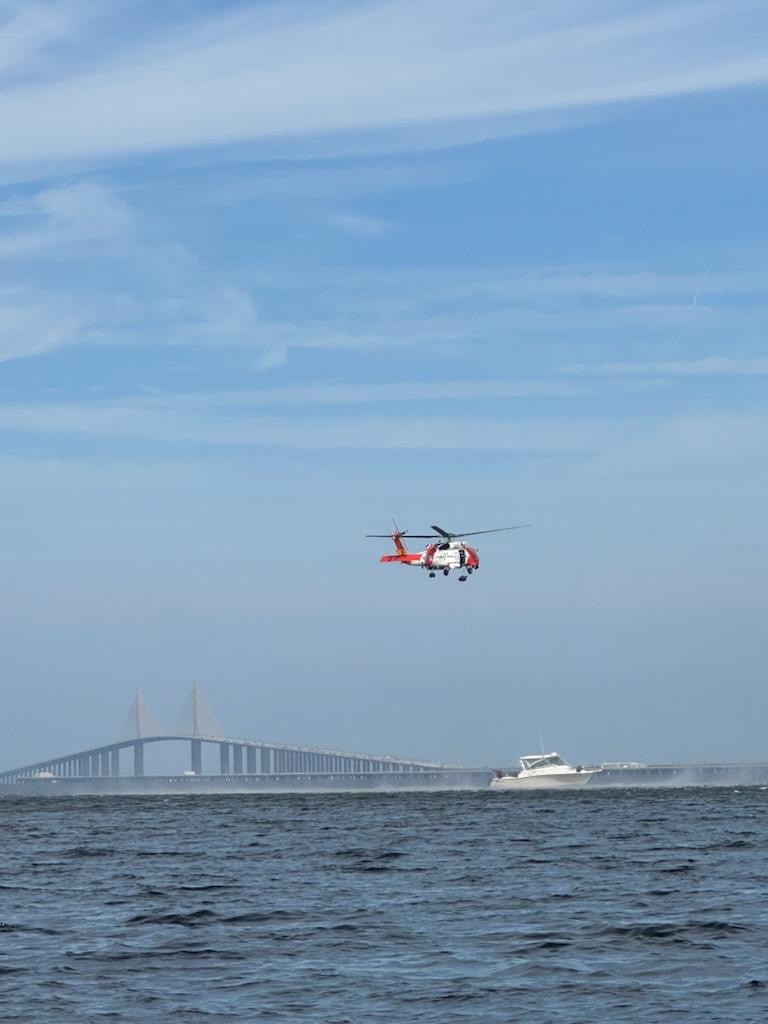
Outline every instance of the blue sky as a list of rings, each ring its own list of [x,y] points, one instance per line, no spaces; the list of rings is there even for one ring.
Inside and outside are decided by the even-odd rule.
[[[244,3],[0,2],[0,468],[4,767],[111,738],[138,685],[161,720],[172,722],[194,679],[233,734],[468,762],[507,763],[544,740],[574,759],[765,759],[765,539],[768,343],[765,182],[768,178],[768,11],[761,2],[526,0]],[[382,547],[362,535],[386,530],[392,516],[417,533],[435,521],[455,530],[532,522],[533,529],[483,540],[483,570],[466,587],[376,563]]]

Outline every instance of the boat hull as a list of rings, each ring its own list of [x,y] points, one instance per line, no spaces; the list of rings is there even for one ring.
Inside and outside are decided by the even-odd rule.
[[[526,776],[502,776],[491,781],[490,788],[495,791],[511,791],[541,789],[555,789],[580,787],[589,782],[592,777],[599,772],[587,770],[585,771],[573,771],[557,773],[545,773]]]

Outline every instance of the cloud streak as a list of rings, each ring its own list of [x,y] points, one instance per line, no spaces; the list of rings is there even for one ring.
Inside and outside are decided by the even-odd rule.
[[[516,405],[480,411],[470,402],[448,414],[438,407],[423,409],[424,401],[465,398],[480,401],[523,392],[524,388],[509,382],[470,385],[455,383],[394,386],[392,399],[420,402],[420,409],[393,416],[386,410],[372,412],[372,398],[385,402],[388,395],[371,388],[317,389],[316,402],[334,405],[325,411],[308,412],[306,397],[313,389],[289,389],[284,398],[287,409],[270,411],[275,396],[267,394],[263,403],[258,392],[220,395],[175,395],[83,402],[22,402],[0,404],[0,429],[8,435],[55,439],[58,448],[67,438],[80,451],[84,441],[130,441],[141,447],[158,445],[221,449],[275,449],[305,451],[396,451],[515,452],[524,457],[561,457],[577,461],[622,458],[629,464],[703,463],[762,458],[768,438],[768,418],[763,414],[714,411],[683,415],[658,412],[653,416],[600,413],[591,407],[582,409],[582,415],[555,413],[526,413]],[[567,397],[568,391],[559,394],[555,386],[549,397]]]
[[[592,365],[581,364],[563,368],[561,372],[578,376],[613,377],[722,377],[733,376],[760,377],[768,375],[768,357],[744,358],[734,358],[726,356],[708,356],[703,358],[682,360],[661,360],[653,362],[617,362]]]
[[[350,213],[333,213],[328,218],[328,223],[333,227],[343,232],[363,238],[374,238],[386,232],[391,226],[387,221],[362,214]]]
[[[473,352],[486,345],[533,353],[532,340],[536,338],[536,367],[521,370],[534,375],[559,367],[576,353],[564,356],[560,338],[576,344],[588,336],[602,347],[591,366],[568,363],[561,372],[572,375],[639,376],[648,371],[648,348],[631,353],[645,358],[638,370],[612,360],[612,334],[663,345],[652,353],[657,359],[671,356],[669,332],[687,330],[717,352],[725,335],[740,339],[741,359],[762,339],[767,315],[762,300],[767,280],[764,270],[709,271],[703,291],[701,272],[557,267],[376,269],[302,262],[288,269],[267,264],[242,268],[220,267],[173,238],[155,216],[136,204],[135,192],[88,178],[34,191],[19,187],[0,204],[0,262],[4,281],[0,294],[0,362],[74,345],[213,349],[248,352],[252,371],[263,372],[282,366],[294,351],[362,351],[419,349],[425,354]],[[377,239],[393,222],[349,213],[327,230]],[[718,366],[706,363],[695,372],[713,374]]]
[[[378,0],[365,4],[262,5],[236,13],[172,26],[162,37],[118,46],[110,35],[102,50],[99,35],[74,41],[83,50],[88,42],[100,59],[87,70],[72,72],[66,60],[41,80],[15,82],[0,91],[0,163],[79,160],[287,137],[339,133],[456,122],[471,124],[482,118],[516,118],[615,103],[763,83],[768,79],[768,56],[762,43],[768,23],[765,5],[747,1],[618,5],[604,0],[579,6],[559,0],[544,0],[535,6],[501,0],[481,0],[470,7],[431,0]]]
[[[83,319],[73,304],[62,297],[45,296],[41,303],[41,296],[25,290],[0,289],[0,363],[11,359],[41,354],[71,342],[77,337],[83,326]]]
[[[5,0],[0,6],[0,79],[20,71],[28,78],[45,72],[50,66],[45,54],[58,44],[66,43],[85,29],[89,8],[75,0],[71,3],[10,3]]]

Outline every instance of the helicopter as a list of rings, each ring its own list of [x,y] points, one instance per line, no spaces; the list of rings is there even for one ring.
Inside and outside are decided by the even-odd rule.
[[[452,569],[460,571],[459,582],[465,582],[471,574],[477,570],[480,564],[477,549],[464,542],[462,538],[529,527],[530,523],[488,530],[453,533],[433,524],[431,528],[435,533],[427,535],[415,535],[406,530],[400,530],[395,522],[393,533],[365,536],[376,538],[389,537],[395,543],[396,554],[385,554],[380,557],[381,563],[396,563],[418,567],[427,571],[430,578],[434,578],[440,572],[447,577]],[[409,552],[402,539],[407,536],[419,540],[427,540],[432,542],[420,551]]]

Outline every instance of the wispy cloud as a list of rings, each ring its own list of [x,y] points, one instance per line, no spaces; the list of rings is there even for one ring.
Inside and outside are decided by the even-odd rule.
[[[327,221],[331,226],[349,234],[364,237],[375,237],[381,235],[391,227],[390,223],[382,219],[362,214],[348,213],[335,213],[328,216]]]
[[[19,223],[0,234],[0,260],[36,250],[52,255],[55,248],[104,241],[123,240],[132,223],[132,215],[128,205],[117,192],[95,182],[85,180],[74,183],[45,189],[22,199],[17,197],[6,200],[0,207],[0,213],[9,220],[13,218]]]
[[[197,402],[171,397],[87,402],[7,403],[0,406],[0,430],[21,437],[55,437],[58,450],[67,439],[79,451],[84,441],[131,441],[146,455],[147,447],[157,456],[156,446],[221,449],[277,449],[301,451],[394,451],[515,452],[524,458],[561,457],[570,461],[641,465],[729,463],[761,457],[768,442],[768,417],[761,413],[725,413],[659,414],[653,417],[618,415],[524,415],[511,410],[494,415],[469,409],[466,414],[421,411],[395,416],[373,413],[363,406],[353,414],[268,413],[245,407],[225,409],[199,395]]]
[[[40,354],[69,343],[76,339],[84,324],[82,316],[74,304],[64,296],[40,295],[28,290],[0,289],[0,364],[6,360]]]
[[[485,165],[479,160],[466,159],[458,166],[431,157],[398,155],[387,158],[379,157],[373,161],[369,159],[347,159],[329,164],[321,162],[281,162],[277,167],[267,162],[254,166],[250,164],[238,176],[228,175],[215,182],[200,200],[218,205],[239,205],[252,200],[292,200],[297,197],[307,200],[328,200],[334,203],[356,201],[363,197],[393,193],[406,189],[429,189],[437,186],[454,185],[474,180]]]
[[[95,6],[74,0],[70,3],[56,2],[29,2],[23,3],[4,0],[0,5],[0,79],[15,72],[21,72],[25,79],[44,73],[55,58],[50,51],[57,45],[71,41],[88,26],[89,16],[96,13]]]
[[[299,385],[287,387],[237,389],[232,391],[168,395],[139,400],[145,408],[155,403],[172,404],[176,409],[225,408],[252,411],[268,407],[376,405],[399,403],[469,402],[513,398],[565,398],[589,393],[588,387],[582,382],[555,380],[518,379],[512,380],[397,381],[385,384],[365,383]]]
[[[249,346],[274,350],[281,326],[268,324],[260,314],[252,296],[212,271],[185,246],[154,233],[119,190],[94,181],[84,180],[7,199],[3,208],[5,225],[0,237],[0,261],[6,283],[0,294],[0,361],[33,355],[66,345],[150,345]]]
[[[651,353],[657,359],[669,358],[671,332],[689,331],[711,351],[721,344],[719,334],[741,339],[740,357],[753,350],[768,318],[762,299],[767,279],[764,271],[746,267],[733,272],[709,271],[703,291],[701,272],[564,267],[379,269],[311,264],[287,269],[265,263],[231,272],[169,236],[160,219],[138,206],[133,192],[93,178],[32,191],[24,187],[9,193],[0,207],[0,263],[3,273],[0,361],[34,355],[67,345],[171,346],[252,350],[251,369],[262,372],[280,367],[295,350],[358,351],[384,349],[467,352],[481,345],[516,345],[540,339],[537,374],[565,363],[560,346],[548,364],[544,342],[589,335],[604,347],[592,361],[604,369],[568,364],[564,373],[639,374],[643,371],[617,368],[608,348],[613,332],[667,343]],[[338,231],[376,238],[389,224],[364,213],[333,214]],[[629,353],[647,360],[648,350]]]
[[[576,5],[564,0],[544,0],[536,6],[499,0],[481,0],[470,7],[433,0],[379,0],[365,5],[331,3],[300,7],[271,4],[175,25],[162,36],[117,45],[110,33],[90,39],[100,58],[88,71],[73,71],[65,59],[42,80],[10,84],[0,94],[0,163],[72,160],[284,137],[463,122],[471,127],[479,118],[515,118],[640,99],[760,83],[768,80],[768,59],[763,42],[768,25],[766,6],[746,0],[638,4],[600,0]],[[62,31],[55,27],[30,31],[33,39]],[[22,30],[6,26],[12,44]]]
[[[237,390],[136,395],[120,399],[101,398],[97,391],[88,401],[70,402],[62,400],[25,403],[7,402],[0,409],[0,426],[7,430],[38,433],[58,432],[91,435],[103,429],[127,436],[145,437],[148,424],[174,423],[170,434],[182,439],[186,428],[191,428],[195,422],[213,424],[221,416],[229,426],[222,439],[237,437],[228,428],[262,422],[265,410],[277,410],[282,417],[293,420],[297,410],[316,409],[324,418],[341,409],[357,406],[352,415],[367,414],[369,407],[395,404],[431,407],[430,418],[444,402],[467,404],[507,399],[560,399],[577,397],[590,392],[582,382],[555,380],[518,380],[446,381],[298,385],[289,387],[247,388]]]
[[[726,356],[708,356],[696,359],[676,360],[661,360],[653,362],[617,362],[592,365],[580,364],[562,368],[562,373],[580,376],[638,377],[664,377],[687,376],[697,377],[724,376],[768,376],[768,357],[746,358],[734,358]]]

